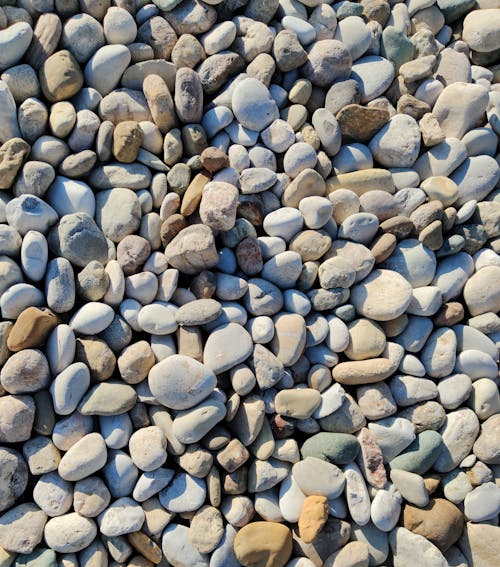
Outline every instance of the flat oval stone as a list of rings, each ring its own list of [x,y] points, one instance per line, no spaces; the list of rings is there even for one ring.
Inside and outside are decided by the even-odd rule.
[[[75,410],[86,391],[90,383],[90,373],[87,366],[80,361],[69,366],[56,376],[51,385],[50,390],[52,397],[55,411],[60,415],[69,415]]]
[[[129,384],[107,381],[94,386],[84,397],[80,403],[78,409],[81,414],[86,415],[95,415],[110,416],[119,415],[131,410],[136,401],[137,395],[134,389]]]
[[[270,345],[271,351],[280,359],[284,366],[291,366],[298,360],[302,353],[306,342],[306,326],[304,318],[300,315],[283,313],[276,316],[274,320],[275,326],[275,333]]]
[[[344,488],[345,482],[345,478],[342,470],[335,465],[317,457],[309,456],[295,464],[292,470],[293,478],[305,495],[320,495],[325,496],[329,499],[335,498],[341,494]]]
[[[107,457],[107,449],[103,437],[98,433],[91,433],[84,436],[72,446],[68,450],[61,459],[58,468],[59,475],[65,480],[72,481],[77,481],[86,477],[103,468],[106,463]]]
[[[249,357],[253,350],[253,346],[251,336],[242,326],[235,323],[231,323],[219,327],[212,332],[206,341],[203,356],[204,364],[215,374],[219,374],[230,369],[244,361]]]
[[[171,409],[182,410],[193,407],[203,400],[213,391],[217,384],[216,376],[208,367],[188,356],[174,354],[156,364],[150,371],[148,381],[151,392],[160,403]]]
[[[449,328],[444,327],[433,332],[428,339],[422,352],[422,361],[426,369],[427,374],[432,377],[437,378],[445,377],[451,373],[455,365],[457,344],[457,339],[453,330]]]
[[[232,110],[238,121],[241,125],[251,130],[258,131],[262,130],[279,117],[278,109],[268,90],[261,82],[254,78],[246,78],[236,84],[232,97]]]
[[[284,567],[291,555],[292,551],[292,534],[289,528],[282,524],[271,522],[253,522],[243,527],[237,534],[234,543],[234,550],[237,557],[241,564],[245,566],[260,565],[263,567]]]
[[[92,519],[81,516],[75,512],[52,518],[46,524],[44,532],[45,541],[50,548],[60,553],[74,553],[80,551],[90,545],[97,533],[97,527],[95,523]]]
[[[301,448],[301,453],[304,459],[309,456],[316,457],[335,464],[347,464],[353,461],[356,457],[359,451],[359,444],[356,438],[352,435],[341,433],[322,432],[308,438],[303,444]]]
[[[161,504],[170,512],[180,513],[194,511],[198,509],[203,504],[206,494],[206,488],[205,481],[185,473],[178,473],[168,487],[161,491],[159,496]]]
[[[143,524],[145,519],[145,515],[142,507],[135,502],[131,498],[123,497],[114,502],[103,512],[99,515],[98,520],[99,527],[102,534],[109,537],[113,537],[135,532],[139,531]]]
[[[222,313],[222,307],[220,303],[213,299],[200,299],[186,303],[177,310],[176,315],[176,319],[179,325],[183,325],[192,326],[205,324],[215,320]]]
[[[393,319],[403,314],[410,303],[412,295],[412,289],[410,283],[402,276],[396,272],[391,270],[376,269],[362,282],[351,289],[351,301],[358,312],[367,317],[379,321],[385,321]]]
[[[395,271],[400,274],[411,283],[412,287],[416,288],[428,285],[433,280],[436,269],[436,259],[434,254],[415,239],[408,239],[399,243],[390,257],[381,264],[382,268]]]
[[[469,453],[479,433],[479,421],[475,413],[471,409],[465,408],[452,412],[448,413],[444,424],[440,431],[442,436],[443,447],[438,459],[433,465],[435,470],[439,472],[448,472],[455,468]]]
[[[201,440],[207,433],[213,429],[216,424],[223,420],[226,414],[226,408],[224,404],[214,399],[209,399],[203,401],[199,404],[189,409],[178,412],[173,422],[173,426],[172,430],[176,438],[182,443],[195,443]]]

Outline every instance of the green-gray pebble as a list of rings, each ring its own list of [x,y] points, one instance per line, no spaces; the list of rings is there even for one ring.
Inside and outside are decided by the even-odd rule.
[[[321,432],[307,439],[302,446],[301,451],[303,459],[309,456],[318,458],[338,465],[347,464],[353,462],[359,451],[359,443],[355,436],[349,434],[337,433]]]
[[[112,416],[122,414],[132,409],[136,401],[136,393],[133,387],[123,383],[109,382],[103,382],[93,387],[85,396],[78,407],[78,411],[83,415],[91,415]]]
[[[404,470],[418,474],[423,474],[429,470],[440,455],[443,443],[441,436],[438,432],[431,430],[421,432],[418,436],[409,446],[405,451],[389,462],[391,469],[397,469]]]

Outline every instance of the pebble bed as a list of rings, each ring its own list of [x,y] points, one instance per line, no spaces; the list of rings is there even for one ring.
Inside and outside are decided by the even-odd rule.
[[[372,0],[332,2],[316,0],[33,0],[0,0],[0,567],[372,567],[497,567],[500,555],[500,401],[498,381],[500,334],[500,177],[497,148],[500,131],[500,4],[498,0]]]

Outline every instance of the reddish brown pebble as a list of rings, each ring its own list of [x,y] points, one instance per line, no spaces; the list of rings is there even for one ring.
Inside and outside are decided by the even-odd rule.
[[[229,167],[229,158],[223,151],[218,148],[214,147],[207,147],[201,154],[201,162],[204,168],[210,172],[215,172],[227,167]]]
[[[257,239],[252,237],[247,237],[239,243],[236,249],[236,257],[240,268],[246,275],[255,275],[262,271],[263,265],[263,261],[261,251]]]

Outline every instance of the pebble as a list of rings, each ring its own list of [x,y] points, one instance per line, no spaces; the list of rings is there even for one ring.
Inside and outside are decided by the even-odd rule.
[[[490,2],[413,0],[392,6],[382,0],[322,4],[319,0],[206,0],[156,0],[151,4],[35,0],[0,8],[0,224],[0,365],[1,501],[0,564],[45,565],[169,564],[183,566],[414,565],[415,550],[436,565],[495,565],[499,498],[494,480],[499,459],[498,432],[498,248],[496,136],[499,130],[494,58],[499,45],[498,8]]]

